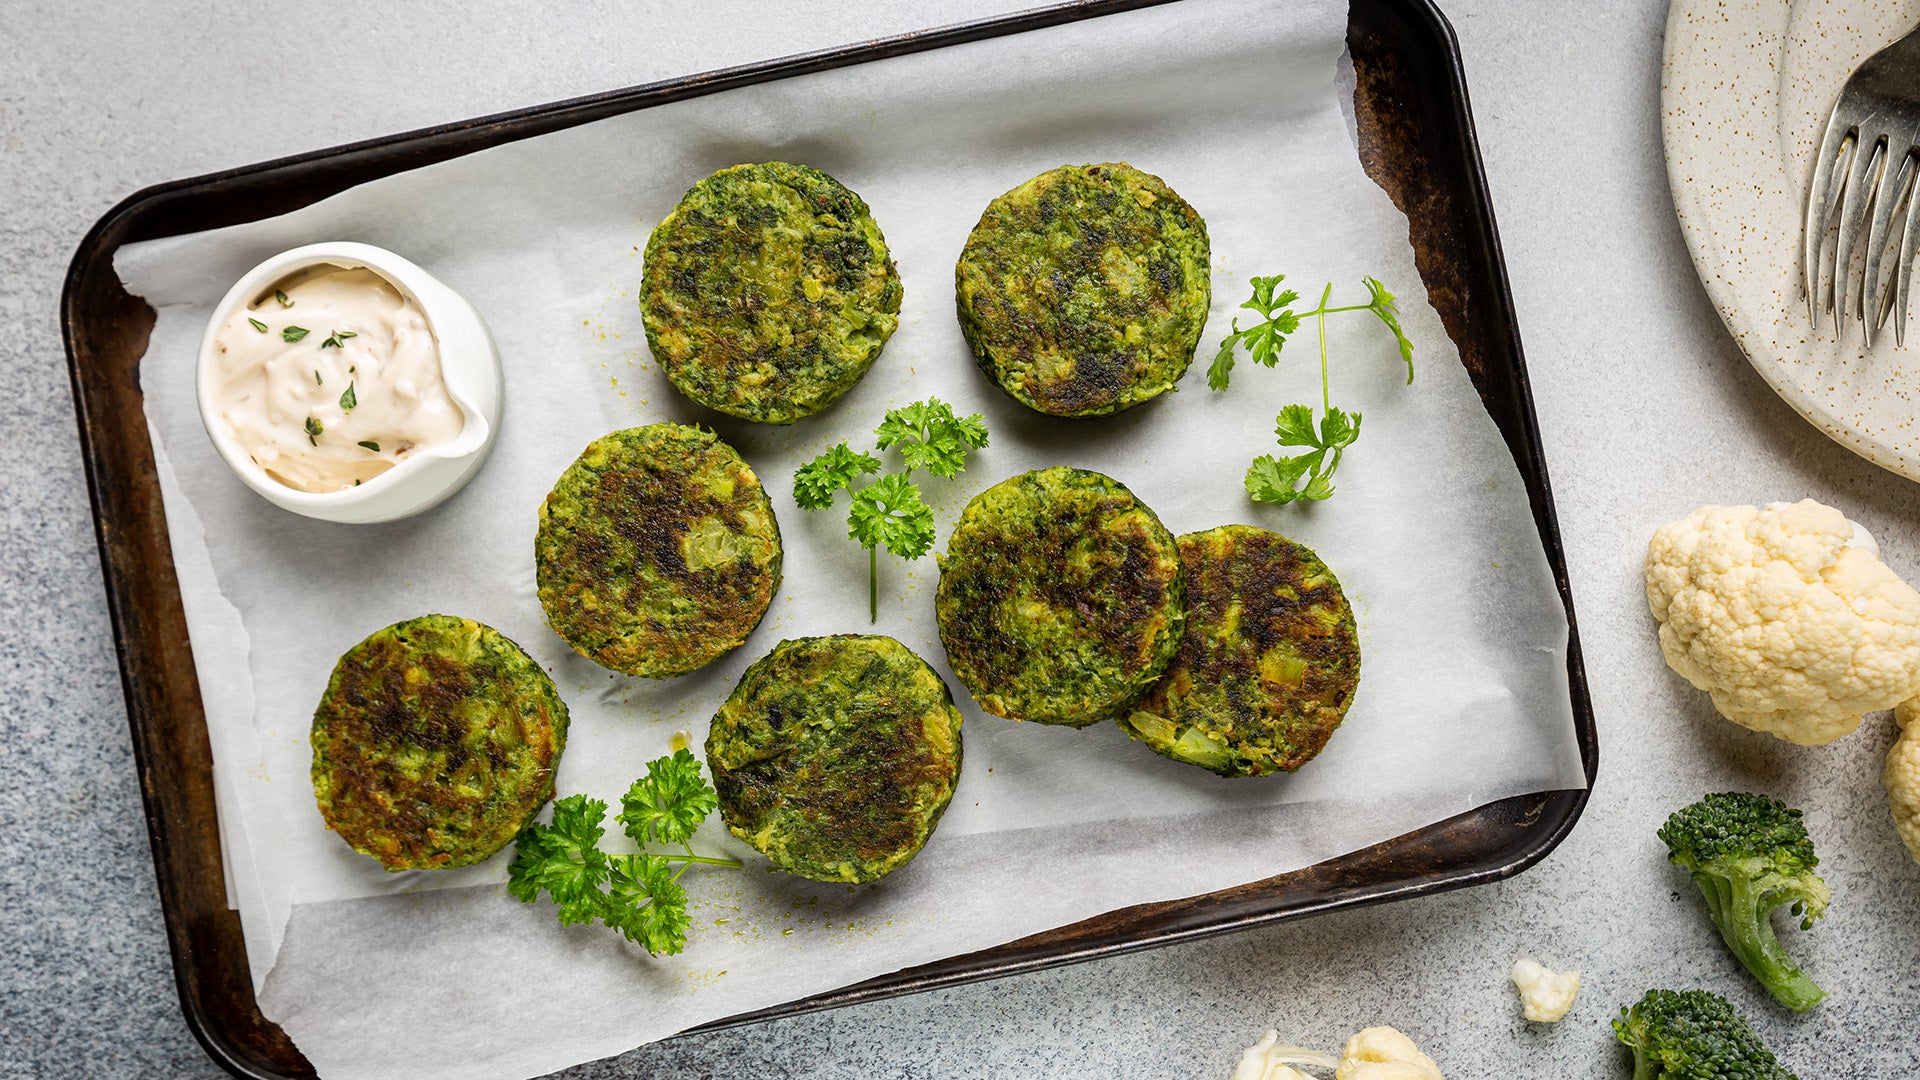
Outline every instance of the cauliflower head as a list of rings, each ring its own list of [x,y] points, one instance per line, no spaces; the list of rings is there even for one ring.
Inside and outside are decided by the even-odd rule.
[[[1363,1029],[1347,1041],[1335,1073],[1336,1080],[1443,1080],[1438,1066],[1432,1059],[1419,1050],[1409,1037],[1389,1025]]]
[[[1717,710],[1732,722],[1802,745],[1823,745],[1857,729],[1865,713],[1889,708],[1920,693],[1920,595],[1882,563],[1872,543],[1837,510],[1811,500],[1771,506],[1705,506],[1655,531],[1645,562],[1647,600],[1658,625],[1662,652],[1673,670],[1710,695]]]
[[[1580,974],[1577,970],[1557,973],[1529,958],[1522,958],[1513,965],[1510,976],[1518,991],[1526,1021],[1553,1023],[1564,1019],[1576,1000],[1580,987]]]
[[[1887,756],[1883,777],[1896,830],[1916,862],[1920,862],[1920,698],[1901,702],[1894,713],[1902,730]]]

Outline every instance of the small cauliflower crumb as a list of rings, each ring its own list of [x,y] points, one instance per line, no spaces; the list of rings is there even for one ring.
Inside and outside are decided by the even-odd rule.
[[[1366,1028],[1348,1040],[1336,1069],[1336,1080],[1443,1080],[1437,1064],[1417,1048],[1410,1038],[1390,1026]]]
[[[1807,500],[1769,506],[1704,506],[1654,532],[1645,560],[1646,592],[1665,659],[1673,670],[1710,695],[1717,710],[1730,721],[1802,745],[1823,745],[1857,729],[1865,713],[1889,708],[1920,693],[1920,596],[1881,561],[1871,538],[1834,508]]]
[[[692,734],[685,729],[674,732],[670,739],[670,749],[675,752],[684,749],[689,749],[692,742]]]
[[[1511,970],[1511,978],[1519,993],[1525,1019],[1535,1022],[1555,1023],[1564,1018],[1572,1007],[1580,989],[1579,971],[1556,973],[1528,957],[1515,962]]]
[[[1314,1080],[1306,1074],[1289,1066],[1296,1063],[1319,1065],[1331,1069],[1339,1063],[1330,1055],[1293,1046],[1278,1045],[1278,1032],[1270,1029],[1261,1040],[1244,1051],[1229,1080]]]

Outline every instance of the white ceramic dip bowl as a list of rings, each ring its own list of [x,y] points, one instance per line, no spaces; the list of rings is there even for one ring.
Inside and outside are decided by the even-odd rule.
[[[203,424],[222,459],[242,481],[267,500],[297,514],[338,523],[378,523],[403,518],[431,508],[457,492],[479,470],[491,447],[499,424],[503,382],[498,352],[485,322],[470,303],[413,262],[385,249],[354,242],[325,242],[285,251],[259,264],[240,279],[217,304],[201,344],[196,371],[196,395]],[[460,433],[448,442],[421,447],[382,473],[354,487],[328,492],[305,492],[279,481],[252,458],[216,405],[221,374],[216,337],[235,312],[268,295],[275,285],[289,276],[317,266],[368,270],[391,283],[420,309],[436,344],[443,386],[464,417]]]

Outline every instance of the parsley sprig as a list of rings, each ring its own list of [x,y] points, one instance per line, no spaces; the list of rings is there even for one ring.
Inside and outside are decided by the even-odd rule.
[[[881,471],[881,460],[869,454],[852,451],[844,440],[797,470],[794,480],[795,501],[804,508],[821,509],[830,505],[835,492],[844,487],[850,487],[861,475]]]
[[[1253,460],[1244,482],[1253,501],[1281,504],[1302,500],[1327,500],[1335,491],[1332,479],[1344,452],[1358,439],[1362,417],[1358,411],[1346,412],[1331,404],[1325,329],[1326,315],[1370,310],[1392,331],[1407,369],[1407,383],[1413,382],[1412,344],[1399,323],[1394,297],[1378,279],[1362,278],[1370,296],[1368,303],[1328,307],[1334,285],[1328,282],[1315,309],[1298,314],[1292,308],[1301,298],[1293,289],[1277,291],[1285,275],[1251,278],[1253,294],[1241,307],[1257,312],[1263,320],[1241,330],[1237,317],[1208,370],[1208,385],[1216,391],[1226,389],[1238,349],[1244,348],[1255,362],[1271,368],[1277,364],[1287,339],[1307,319],[1314,319],[1319,343],[1322,413],[1317,422],[1311,404],[1287,405],[1276,419],[1276,435],[1280,446],[1305,448],[1299,453],[1284,457],[1263,454]]]
[[[607,803],[578,794],[554,801],[551,825],[531,824],[519,835],[509,873],[508,892],[531,904],[545,891],[557,906],[562,926],[601,921],[656,956],[676,954],[684,950],[690,919],[680,877],[694,864],[740,867],[739,860],[696,854],[688,842],[717,805],[717,797],[692,754],[684,748],[648,763],[646,775],[636,780],[623,799],[618,820],[641,852],[611,855],[600,849]],[[679,847],[681,851],[663,853],[645,849],[663,847]]]
[[[870,551],[870,619],[877,622],[877,552],[882,546],[898,557],[913,560],[924,556],[934,541],[934,515],[910,477],[916,469],[941,478],[953,478],[963,470],[968,452],[987,446],[988,434],[982,415],[956,416],[951,406],[933,398],[888,411],[875,432],[877,450],[898,450],[903,468],[856,489],[854,485],[866,474],[882,472],[882,460],[871,454],[853,451],[844,440],[797,470],[794,479],[795,502],[807,509],[830,508],[836,492],[845,487],[850,493],[849,536]]]
[[[877,446],[883,450],[897,447],[908,472],[919,468],[941,478],[953,478],[963,470],[967,452],[987,446],[988,432],[981,414],[957,418],[951,407],[935,398],[888,411],[876,432]]]

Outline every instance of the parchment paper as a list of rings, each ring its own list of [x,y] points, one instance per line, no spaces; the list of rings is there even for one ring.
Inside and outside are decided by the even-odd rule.
[[[213,743],[230,893],[242,916],[261,1005],[326,1076],[522,1077],[623,1050],[692,1025],[1023,936],[1126,905],[1194,895],[1302,867],[1515,793],[1582,786],[1564,671],[1565,623],[1518,474],[1419,285],[1401,216],[1361,171],[1335,86],[1346,21],[1343,2],[1195,1],[698,99],[516,144],[370,184],[281,219],[125,248],[116,268],[160,313],[141,375]],[[388,875],[325,830],[311,798],[307,725],[337,655],[380,625],[430,611],[468,615],[501,629],[551,670],[574,718],[558,789],[614,800],[680,728],[703,740],[708,719],[748,663],[784,637],[871,630],[896,636],[934,663],[964,703],[966,764],[954,804],[919,860],[873,887],[823,886],[781,876],[710,822],[698,842],[745,856],[748,870],[689,873],[695,927],[684,955],[654,960],[601,927],[559,928],[551,908],[517,903],[501,887],[509,855],[460,871]],[[983,717],[945,667],[932,615],[935,564],[882,557],[880,623],[867,623],[865,553],[845,537],[844,513],[802,512],[789,494],[794,467],[842,437],[864,447],[885,408],[934,395],[987,417],[993,440],[958,480],[925,482],[943,540],[968,497],[1013,473],[1059,463],[1096,468],[1126,481],[1177,533],[1245,520],[1313,545],[1344,581],[1359,618],[1365,670],[1355,706],[1323,755],[1295,776],[1230,781],[1157,757],[1108,724],[1077,732]],[[194,349],[215,300],[249,266],[280,249],[325,238],[369,241],[411,257],[472,300],[492,324],[507,372],[506,414],[492,459],[467,490],[428,515],[383,527],[325,525],[272,508],[229,475],[201,430],[192,398]],[[647,353],[634,295],[647,233],[694,181],[721,166],[775,158],[821,166],[871,202],[906,285],[901,325],[870,375],[835,408],[788,429],[749,425],[694,408],[666,385]],[[1179,393],[1112,419],[1072,422],[1031,415],[979,376],[954,321],[951,266],[988,200],[1047,167],[1123,159],[1163,177],[1207,218],[1215,259],[1213,323]],[[614,676],[572,653],[545,625],[533,588],[535,506],[580,448],[605,431],[666,419],[708,424],[742,451],[770,489],[786,542],[785,585],[747,646],[703,671],[665,683]],[[1387,332],[1364,315],[1329,320],[1335,401],[1367,416],[1330,502],[1302,509],[1251,505],[1240,485],[1249,458],[1271,449],[1274,413],[1319,391],[1307,330],[1273,371],[1242,362],[1227,393],[1208,391],[1203,368],[1254,274],[1274,272],[1352,303],[1369,273],[1400,294],[1420,373],[1409,387]]]

